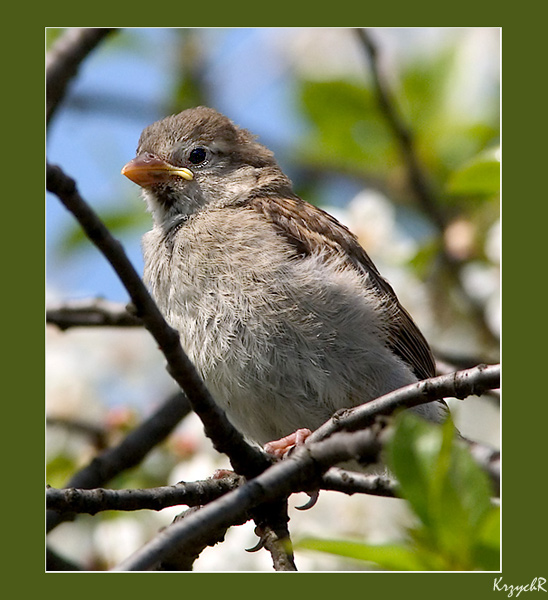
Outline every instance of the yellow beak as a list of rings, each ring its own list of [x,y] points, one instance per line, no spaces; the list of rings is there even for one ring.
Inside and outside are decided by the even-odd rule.
[[[127,163],[123,168],[121,173],[135,183],[143,187],[148,187],[160,183],[168,181],[175,176],[191,181],[194,177],[193,174],[189,169],[182,167],[177,167],[150,153],[146,153],[138,156]]]

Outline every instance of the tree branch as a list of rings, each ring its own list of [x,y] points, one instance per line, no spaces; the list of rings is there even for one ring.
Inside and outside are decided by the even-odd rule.
[[[132,431],[117,445],[106,450],[97,456],[86,466],[74,475],[67,484],[67,488],[82,488],[86,489],[100,487],[120,473],[140,463],[150,450],[166,438],[175,428],[180,421],[190,412],[191,408],[183,393],[179,391],[167,399],[153,414]],[[70,513],[61,514],[48,510],[47,519],[47,531],[49,532],[61,522],[71,519],[74,515]]]
[[[149,570],[174,548],[182,549],[189,548],[207,531],[230,526],[233,522],[238,522],[256,506],[287,496],[295,491],[309,490],[317,486],[322,476],[332,465],[349,460],[358,460],[361,464],[376,463],[383,444],[383,434],[382,423],[372,423],[379,416],[386,415],[400,408],[408,408],[450,396],[461,398],[500,386],[500,365],[481,365],[469,370],[433,378],[407,386],[368,403],[347,411],[342,411],[313,433],[304,445],[298,448],[286,460],[276,463],[251,481],[205,506],[182,523],[177,523],[166,529],[118,566],[115,570]],[[361,431],[338,431],[342,428],[353,429],[360,426],[369,427]]]
[[[240,485],[244,481],[242,477],[234,475],[218,479],[210,479],[192,482],[181,482],[172,486],[163,486],[146,489],[129,489],[119,490],[99,488],[89,489],[66,488],[62,489],[48,488],[46,492],[46,504],[48,509],[63,513],[84,513],[93,515],[99,512],[107,510],[132,511],[148,509],[158,511],[170,506],[185,505],[191,507],[206,504],[216,499]]]
[[[81,63],[92,50],[107,36],[115,30],[114,28],[70,28],[58,39],[47,54],[46,63],[46,99],[47,103],[46,116],[48,125],[57,107],[65,95],[69,83],[76,74]]]
[[[174,524],[160,533],[115,569],[120,571],[145,570],[152,568],[176,548],[180,551],[191,549],[209,531],[215,531],[239,521],[254,508],[262,504],[286,497],[296,489],[310,489],[318,479],[332,464],[351,459],[357,459],[364,462],[375,462],[381,449],[381,444],[378,437],[380,431],[370,428],[364,431],[348,433],[340,431],[329,438],[313,444],[300,447],[288,459],[275,464],[246,484],[203,507],[198,511],[182,521]]]
[[[336,413],[332,418],[319,428],[307,440],[312,442],[324,439],[333,433],[342,429],[349,431],[370,426],[376,417],[391,414],[397,409],[409,408],[447,397],[453,397],[461,399],[471,395],[481,395],[488,390],[499,388],[500,384],[500,365],[479,365],[473,368],[420,381],[401,388],[360,406],[350,409],[345,409]]]
[[[46,322],[63,330],[73,327],[100,327],[104,326],[127,327],[143,327],[142,321],[128,310],[127,306],[122,303],[113,302],[100,298],[90,299],[51,304],[46,309]]]
[[[273,565],[275,571],[284,571],[293,572],[297,571],[294,559],[293,551],[286,522],[282,531],[269,525],[262,527],[257,527],[255,532],[260,538],[262,547],[269,551],[272,557]]]
[[[158,511],[173,506],[183,505],[193,507],[207,504],[239,486],[243,485],[246,480],[241,476],[233,474],[227,477],[190,482],[181,482],[175,485],[143,489],[127,489],[117,490],[101,488],[86,489],[82,488],[46,488],[46,509],[61,513],[81,513],[93,515],[103,511],[112,510],[124,511],[153,510]],[[397,481],[384,476],[363,474],[333,467],[326,472],[321,481],[320,490],[337,491],[350,495],[358,493],[381,496],[393,497],[397,496]],[[297,492],[302,490],[292,490]]]
[[[204,549],[209,546],[212,547],[219,543],[223,542],[225,537],[228,526],[222,526],[215,528],[209,528],[205,530],[202,535],[197,537],[193,545],[186,545],[179,547],[175,544],[161,561],[155,566],[155,570],[160,571],[191,571],[194,563]],[[201,512],[202,507],[192,507],[175,517],[172,526]],[[237,525],[245,523],[249,519],[249,515],[242,515],[240,521],[232,524]]]
[[[326,473],[322,481],[322,476],[332,465],[349,460],[358,460],[364,464],[376,462],[383,444],[381,424],[372,425],[377,416],[386,415],[400,408],[407,408],[450,396],[461,398],[500,386],[500,365],[478,367],[466,371],[438,377],[407,386],[354,409],[342,411],[318,430],[286,460],[276,463],[254,479],[208,504],[179,523],[174,524],[162,532],[117,568],[121,570],[139,570],[148,569],[170,556],[171,552],[196,553],[196,544],[208,544],[213,532],[218,532],[234,524],[245,522],[259,505],[285,498],[293,492],[313,489],[323,482],[330,488],[343,488],[345,476],[339,471]],[[354,481],[370,490],[376,486],[379,493],[386,496],[397,492],[396,487],[388,481],[363,479],[357,474]],[[359,426],[369,427],[363,431],[338,431],[343,428],[353,429]],[[350,493],[348,487],[342,491]]]
[[[53,488],[48,486],[46,493],[46,509],[62,513],[82,513],[94,515],[102,511],[112,510],[125,511],[150,510],[158,511],[172,506],[185,505],[189,507],[199,506],[207,504],[239,486],[243,485],[246,481],[244,477],[232,473],[222,478],[201,480],[193,482],[181,482],[175,485],[143,489],[128,489],[116,490],[97,487],[92,489],[76,488]],[[341,492],[350,495],[357,493],[392,497],[396,495],[397,482],[387,477],[374,475],[367,475],[333,467],[326,472],[321,481],[320,489]]]
[[[389,477],[380,475],[357,473],[359,472],[349,471],[335,467],[331,467],[322,477],[321,490],[336,491],[351,495],[357,493],[387,497],[399,497],[398,485],[397,481]]]
[[[78,193],[74,180],[64,174],[59,167],[47,164],[47,189],[58,196],[67,209],[76,217],[86,234],[107,259],[126,288],[136,308],[136,312],[158,344],[168,363],[168,372],[185,392],[192,407],[202,421],[206,434],[212,441],[215,448],[228,456],[235,471],[240,474],[253,476],[265,469],[270,463],[270,459],[263,452],[247,443],[230,422],[223,411],[217,406],[195,368],[181,346],[178,332],[169,326],[119,243]]]

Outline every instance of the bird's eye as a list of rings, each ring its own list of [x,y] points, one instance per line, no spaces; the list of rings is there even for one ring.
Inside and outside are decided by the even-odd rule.
[[[189,155],[189,160],[192,164],[197,165],[204,162],[206,160],[207,154],[206,150],[201,147],[197,147],[192,150]]]

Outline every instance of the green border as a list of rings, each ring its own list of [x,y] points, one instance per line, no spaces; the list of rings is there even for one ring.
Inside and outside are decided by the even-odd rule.
[[[541,377],[543,352],[535,341],[544,341],[545,295],[534,284],[543,280],[545,224],[545,185],[536,174],[544,174],[544,138],[545,95],[537,83],[544,80],[545,35],[538,25],[522,22],[518,15],[501,14],[501,6],[479,14],[478,2],[465,6],[458,4],[458,19],[503,26],[504,182],[503,192],[504,306],[504,375],[503,582],[526,585],[534,577],[547,575],[545,555],[546,521],[546,498],[542,488],[546,470],[546,401]],[[3,250],[8,264],[4,266],[4,311],[19,307],[15,317],[4,320],[8,330],[10,366],[5,372],[8,387],[4,399],[4,438],[11,451],[3,456],[18,458],[4,473],[5,490],[12,489],[17,495],[17,502],[8,502],[10,519],[4,519],[13,537],[8,543],[15,568],[4,568],[8,577],[16,576],[19,590],[43,571],[42,464],[43,438],[43,307],[44,273],[43,181],[37,169],[23,171],[16,157],[33,166],[43,142],[43,25],[29,25],[26,14],[6,40],[11,48],[25,48],[25,52],[5,52],[9,62],[5,95],[10,96],[5,113],[4,149],[9,151],[10,176],[4,198]],[[244,574],[191,575],[173,582],[181,594],[209,592],[223,595],[230,589],[239,594],[268,596],[285,593],[313,593],[393,597],[420,592],[421,598],[471,595],[482,599],[493,593],[493,574],[303,574],[299,576],[257,573],[252,580]],[[232,26],[282,26],[291,22],[308,26],[380,25],[388,17],[417,24],[421,14],[428,15],[432,27],[456,18],[446,18],[451,6],[439,5],[420,12],[416,4],[370,6],[353,4],[318,7],[276,3],[267,7],[254,3],[251,10],[226,3],[213,7],[196,4],[179,5],[172,15],[158,10],[160,21],[176,21],[177,25]],[[106,12],[97,3],[79,8],[78,21],[114,25],[134,18],[153,26],[154,16],[136,6],[117,11],[110,2]],[[166,580],[131,579],[103,581],[103,588],[128,596],[134,592],[159,594],[165,589]],[[68,25],[75,17],[57,5],[46,19],[50,23]],[[57,579],[68,574],[48,574],[47,590],[56,593],[67,591],[67,582]],[[81,589],[75,573],[70,583]],[[271,575],[268,582],[256,578]],[[86,589],[96,591],[86,580]],[[25,220],[23,236],[19,226]]]

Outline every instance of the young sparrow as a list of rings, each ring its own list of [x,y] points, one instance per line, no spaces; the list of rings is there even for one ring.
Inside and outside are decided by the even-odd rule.
[[[180,332],[181,342],[217,402],[226,412],[233,425],[252,440],[264,444],[303,428],[314,430],[339,409],[364,403],[402,386],[434,375],[434,362],[427,343],[387,281],[383,279],[355,236],[332,216],[297,197],[270,150],[257,142],[254,136],[211,108],[199,107],[166,118],[147,127],[141,135],[136,157],[123,167],[122,173],[141,187],[155,225],[144,237],[145,279],[157,303],[170,325]],[[437,423],[445,418],[446,408],[441,401],[411,409]]]

